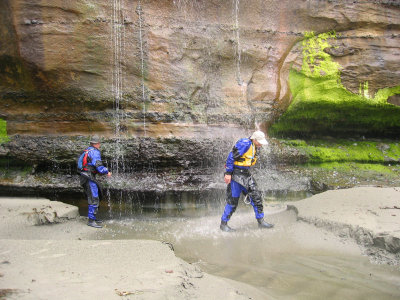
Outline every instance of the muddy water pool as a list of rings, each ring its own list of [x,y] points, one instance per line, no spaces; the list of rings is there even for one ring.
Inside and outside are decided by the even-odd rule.
[[[276,224],[274,229],[258,229],[251,207],[240,203],[238,211],[234,214],[229,224],[238,230],[233,233],[221,232],[219,228],[220,216],[222,209],[221,205],[211,206],[207,205],[193,206],[188,205],[186,208],[160,207],[142,210],[140,214],[119,214],[117,208],[113,207],[114,218],[109,218],[99,237],[103,239],[149,239],[163,241],[172,244],[176,255],[188,262],[196,265],[208,273],[247,283],[263,291],[267,299],[400,299],[400,267],[371,264],[367,257],[362,255],[360,248],[351,240],[340,238],[326,231],[296,220],[294,211],[286,211],[284,202],[268,203],[266,220]],[[110,212],[103,212],[103,216],[110,216]],[[122,205],[122,212],[128,210]]]

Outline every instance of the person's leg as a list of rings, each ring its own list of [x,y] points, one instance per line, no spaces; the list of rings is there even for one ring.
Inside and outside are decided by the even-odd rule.
[[[250,198],[250,202],[253,207],[255,214],[256,219],[259,219],[264,217],[263,209],[262,196],[261,192],[258,189],[257,183],[256,182],[252,176],[249,179],[248,190],[248,194]]]
[[[91,196],[88,196],[88,204],[89,202],[88,209],[88,218],[89,220],[88,225],[93,227],[100,228],[102,227],[96,222],[96,216],[98,209],[99,204],[99,200],[98,187],[96,183],[90,180],[89,180],[88,184],[88,188],[90,192],[88,194]]]
[[[233,181],[231,181],[231,183],[227,185],[226,196],[226,201],[227,203],[221,218],[221,224],[220,226],[221,230],[226,231],[233,231],[233,229],[228,226],[227,223],[230,219],[232,215],[235,211],[237,207],[240,195],[241,189],[240,191],[240,186],[237,182]]]
[[[264,214],[263,209],[262,194],[259,190],[256,182],[252,176],[249,179],[248,193],[250,198],[250,202],[253,207],[255,214],[256,218],[260,228],[270,228],[274,226],[264,221]]]
[[[232,215],[235,211],[237,207],[238,203],[237,197],[233,197],[232,194],[232,185],[235,185],[233,181],[231,183],[227,185],[226,196],[226,203],[225,208],[223,213],[221,219],[222,220],[226,222],[230,219]]]

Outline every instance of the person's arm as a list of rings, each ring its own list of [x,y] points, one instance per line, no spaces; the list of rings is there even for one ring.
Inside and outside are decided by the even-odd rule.
[[[234,162],[240,159],[241,156],[248,150],[251,145],[251,140],[247,139],[240,139],[235,145],[232,149],[232,150],[228,155],[226,162],[225,169],[225,175],[224,179],[227,184],[229,184],[231,179],[232,174],[234,169]]]
[[[225,166],[225,169],[224,180],[226,184],[229,184],[231,181],[233,170],[233,163],[234,161],[232,151],[228,154],[228,155]]]
[[[225,175],[232,175],[234,167],[234,160],[232,150],[228,155],[225,166]]]
[[[111,174],[106,167],[102,163],[100,151],[96,149],[90,152],[91,156],[91,164],[94,166],[98,173],[105,175],[106,174],[110,176]]]

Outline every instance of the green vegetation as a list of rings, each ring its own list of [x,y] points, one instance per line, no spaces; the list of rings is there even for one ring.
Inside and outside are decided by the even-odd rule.
[[[323,50],[332,46],[328,42],[329,39],[336,38],[336,32],[323,33],[317,36],[317,38],[313,32],[306,32],[304,36],[305,38],[302,43],[303,48],[302,52],[303,56],[302,72],[305,76],[315,78],[325,77],[340,80],[340,70],[339,72],[340,65],[337,63],[332,61],[331,56]]]
[[[9,139],[7,133],[7,125],[5,120],[0,119],[0,144],[8,141]]]
[[[350,162],[376,164],[391,163],[397,163],[400,159],[400,143],[394,142],[359,141],[341,140],[330,141],[322,140],[311,140],[307,141],[299,140],[287,140],[280,142],[284,145],[295,148],[306,157],[306,162],[312,164],[337,163]]]
[[[387,103],[388,97],[400,93],[400,86],[380,89],[372,99],[368,94],[368,82],[364,83],[360,88],[359,94],[350,93],[341,83],[340,76],[340,65],[332,60],[329,54],[323,51],[326,48],[331,47],[328,40],[337,37],[333,31],[316,36],[312,33],[306,33],[303,43],[303,56],[302,69],[298,71],[291,69],[289,76],[289,84],[293,99],[291,104],[287,110],[276,123],[271,126],[269,134],[276,137],[313,137],[324,136],[347,137],[355,136],[378,137],[397,137],[400,133],[400,107]]]
[[[329,40],[336,38],[335,32],[329,32],[317,36],[312,33],[306,33],[302,45],[303,60],[301,70],[291,69],[289,76],[289,85],[293,97],[292,102],[287,110],[276,123],[271,126],[269,134],[276,137],[294,137],[299,139],[293,140],[280,140],[280,144],[287,149],[286,153],[294,153],[298,156],[293,160],[293,167],[300,169],[300,173],[310,176],[315,185],[315,190],[323,190],[329,188],[339,188],[365,184],[397,186],[400,178],[400,143],[392,141],[367,140],[363,137],[376,138],[393,138],[397,139],[400,134],[400,107],[387,103],[388,97],[400,93],[400,86],[381,89],[373,96],[369,94],[369,82],[360,83],[359,93],[353,93],[349,91],[341,84],[340,67],[324,49],[330,47]]]
[[[394,165],[370,164],[358,163],[328,163],[296,166],[300,173],[312,178],[313,188],[316,192],[328,189],[346,188],[355,186],[364,185],[391,186],[396,187],[399,185],[400,171],[400,165]]]
[[[341,139],[337,140],[298,140],[280,140],[279,143],[282,148],[282,153],[293,153],[296,157],[290,168],[298,169],[300,173],[311,178],[316,190],[324,190],[328,188],[340,188],[349,187],[357,185],[375,185],[398,186],[400,181],[400,143],[388,140],[384,141],[358,141]],[[286,161],[290,164],[290,157],[285,157]]]
[[[335,163],[328,163],[318,164],[317,167],[327,170],[335,170],[344,173],[352,171],[358,171],[358,173],[363,172],[361,171],[368,172],[374,172],[378,174],[394,174],[396,170],[399,171],[398,168],[392,166],[392,165],[388,166],[388,165],[377,164],[355,163],[353,162],[344,164],[342,163],[333,162]]]

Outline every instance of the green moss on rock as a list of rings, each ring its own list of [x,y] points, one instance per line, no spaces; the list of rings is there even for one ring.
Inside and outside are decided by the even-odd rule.
[[[297,166],[297,169],[303,174],[311,179],[312,185],[316,192],[328,189],[347,188],[355,186],[365,185],[392,186],[396,187],[399,185],[400,171],[400,165],[389,165],[349,162],[344,163],[338,162],[330,162],[332,163],[310,164]]]
[[[356,162],[346,163],[333,162],[331,163],[324,163],[316,165],[312,165],[313,168],[319,168],[327,170],[335,170],[342,173],[347,173],[352,171],[356,173],[369,172],[374,172],[377,174],[384,174],[388,175],[390,174],[396,176],[399,172],[398,168],[386,165],[379,164],[363,163],[354,163]]]
[[[311,164],[336,163],[344,163],[353,162],[358,163],[381,164],[397,163],[400,162],[400,145],[398,142],[388,141],[357,141],[345,140],[340,140],[331,141],[323,140],[310,140],[306,141],[302,140],[282,140],[281,144],[291,148],[294,148],[301,152],[306,158],[306,162]]]
[[[301,71],[291,70],[289,76],[289,84],[293,99],[286,112],[270,127],[269,135],[277,137],[319,137],[324,136],[347,137],[357,136],[376,137],[398,137],[400,133],[400,107],[387,103],[388,97],[400,93],[400,86],[384,88],[378,91],[373,98],[365,97],[365,93],[359,94],[350,93],[340,82],[340,65],[332,61],[330,55],[322,50],[330,46],[329,39],[335,38],[335,33],[326,33],[316,36],[312,33],[307,33],[303,42],[303,62]]]
[[[3,143],[8,141],[9,139],[7,133],[7,124],[5,120],[0,119],[0,143]]]

